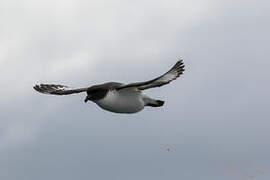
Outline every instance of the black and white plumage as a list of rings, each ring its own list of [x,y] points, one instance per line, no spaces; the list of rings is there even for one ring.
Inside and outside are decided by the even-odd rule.
[[[87,95],[84,102],[92,101],[102,108],[109,111],[119,113],[135,113],[141,110],[146,106],[158,107],[163,105],[165,101],[157,100],[153,99],[144,94],[142,91],[151,88],[159,87],[167,84],[179,77],[184,71],[184,67],[183,60],[179,60],[169,71],[162,75],[152,80],[141,82],[126,84],[114,82],[110,82],[98,85],[94,85],[86,88],[79,88],[75,89],[67,86],[51,84],[45,84],[35,85],[34,88],[37,91],[41,93],[55,95],[67,95],[77,93],[86,92]]]

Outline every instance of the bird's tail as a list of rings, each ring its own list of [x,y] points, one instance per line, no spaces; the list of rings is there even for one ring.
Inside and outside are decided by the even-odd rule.
[[[146,106],[157,107],[163,106],[164,105],[164,101],[160,100],[150,99],[148,99],[148,103],[147,101]]]

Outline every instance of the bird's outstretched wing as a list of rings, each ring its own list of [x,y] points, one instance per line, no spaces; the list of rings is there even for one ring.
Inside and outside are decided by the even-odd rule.
[[[88,88],[84,88],[74,89],[67,86],[62,85],[48,84],[41,84],[39,85],[35,85],[33,88],[37,91],[41,93],[47,94],[58,95],[67,95],[75,93],[80,93],[88,90]]]
[[[184,68],[183,60],[179,60],[169,71],[161,76],[158,77],[152,80],[144,82],[141,82],[128,84],[121,86],[118,88],[116,89],[122,89],[131,87],[135,87],[139,89],[139,90],[143,90],[156,87],[159,87],[167,84],[179,77],[183,73],[185,69]]]

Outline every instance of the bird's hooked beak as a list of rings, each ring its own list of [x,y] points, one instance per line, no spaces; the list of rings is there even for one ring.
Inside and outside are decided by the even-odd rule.
[[[88,95],[87,95],[84,101],[86,104],[89,99],[90,101],[90,97],[92,96]]]

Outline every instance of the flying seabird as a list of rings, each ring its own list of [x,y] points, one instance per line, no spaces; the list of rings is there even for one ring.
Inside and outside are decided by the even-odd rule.
[[[183,60],[179,60],[169,71],[162,75],[154,79],[148,81],[126,84],[115,82],[110,82],[102,84],[92,86],[84,88],[71,88],[67,86],[62,85],[48,84],[44,84],[36,85],[32,88],[41,93],[53,95],[67,95],[77,93],[86,92],[87,94],[84,102],[91,101],[95,103],[100,107],[105,110],[117,113],[135,113],[141,111],[145,106],[158,107],[163,106],[164,102],[165,101],[153,99],[143,93],[143,90],[162,86],[167,84],[179,77],[184,71],[184,67]]]

